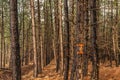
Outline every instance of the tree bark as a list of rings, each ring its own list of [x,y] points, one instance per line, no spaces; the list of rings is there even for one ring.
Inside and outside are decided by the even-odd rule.
[[[61,69],[61,73],[63,73],[63,67],[64,69],[63,63],[64,65],[63,56],[63,38],[62,34],[63,36],[62,27],[62,0],[59,0],[59,37],[60,41],[59,39],[60,43],[60,58],[61,56],[60,63]]]
[[[38,75],[38,67],[37,62],[38,58],[37,60],[37,55],[36,42],[36,33],[35,24],[35,20],[34,7],[34,0],[30,0],[31,10],[32,23],[32,27],[33,39],[33,46],[34,60],[34,77],[37,77]]]
[[[41,20],[40,13],[40,0],[37,0],[38,10],[38,43],[39,49],[38,53],[39,51],[38,56],[39,56],[38,60],[38,64],[39,68],[38,69],[38,73],[42,73],[42,69],[41,56],[43,54],[42,45],[42,32],[41,28],[42,30],[41,26],[41,22],[40,18]]]
[[[97,6],[96,7],[97,3],[97,0],[92,0],[91,3],[91,18],[92,30],[91,28],[92,32],[92,50],[93,48],[92,57],[92,74],[91,78],[95,80],[99,80],[99,62],[98,51],[97,38],[97,26],[98,28],[97,21],[97,8],[96,10]]]
[[[65,49],[66,47],[65,56],[65,69],[64,76],[64,80],[68,80],[68,79],[69,73],[68,75],[69,71],[69,62],[70,48],[70,43],[69,45],[70,41],[70,30],[69,32],[70,28],[69,23],[68,10],[68,0],[64,0],[64,9],[65,19],[64,17],[65,21],[66,33],[66,40]]]
[[[12,55],[12,60],[13,66],[12,64],[13,76],[13,80],[21,80],[21,68],[20,53],[19,40],[18,25],[18,19],[17,4],[17,0],[10,0],[10,19],[11,23],[10,27],[11,39],[11,47],[12,51],[11,49]]]

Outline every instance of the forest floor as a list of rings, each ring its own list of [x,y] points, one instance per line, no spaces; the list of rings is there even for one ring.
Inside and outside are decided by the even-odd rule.
[[[22,80],[63,80],[63,76],[62,76],[58,73],[56,73],[55,68],[55,62],[53,61],[43,69],[43,73],[38,75],[38,78],[34,78],[33,75],[33,64],[30,64],[27,66],[22,67]],[[120,67],[109,67],[102,64],[100,67],[100,80],[120,80]],[[7,69],[9,70],[5,69],[7,70],[0,70],[0,80],[12,80],[12,74],[11,70]],[[91,66],[89,66],[89,70],[88,75],[84,80],[90,80],[90,77],[89,73],[90,75]]]

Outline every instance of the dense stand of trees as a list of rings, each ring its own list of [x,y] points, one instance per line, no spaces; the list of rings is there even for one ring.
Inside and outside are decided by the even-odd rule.
[[[81,79],[84,80],[84,77],[88,76],[88,66],[92,64],[92,70],[90,74],[91,76],[91,80],[99,80],[99,72],[100,64],[106,64],[108,61],[110,66],[112,67],[114,62],[115,62],[117,68],[120,63],[120,35],[119,37],[120,32],[119,21],[120,11],[119,6],[120,8],[120,0],[0,0],[0,69],[7,68],[11,68],[13,73],[13,80],[21,80],[21,67],[30,64],[28,63],[33,63],[34,67],[34,77],[36,77],[43,72],[43,68],[47,65],[54,59],[56,66],[56,72],[60,73],[64,78],[64,80],[77,80]]]

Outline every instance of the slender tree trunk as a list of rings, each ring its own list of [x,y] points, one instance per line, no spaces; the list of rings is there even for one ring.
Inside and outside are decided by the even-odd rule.
[[[25,60],[25,59],[24,46],[24,0],[22,0],[23,13],[22,16],[23,14],[22,19],[22,27],[23,25],[22,32],[22,62],[21,63],[23,67]]]
[[[4,52],[3,54],[4,48],[4,13],[3,9],[4,11],[3,5],[3,1],[2,4],[2,20],[1,33],[1,66],[0,67],[3,68],[3,59],[4,55],[3,57]]]
[[[4,40],[4,44],[3,42],[4,46],[3,44],[4,48],[4,52],[3,63],[3,68],[5,68],[5,63],[6,55],[6,51],[5,46],[6,48],[5,44],[6,46],[5,42],[5,38]]]
[[[25,60],[24,58],[25,62],[25,65],[28,65],[29,51],[29,42],[30,44],[28,37],[29,39],[28,35],[29,37],[28,33],[29,35],[29,27],[26,32],[26,49],[25,54],[26,52],[25,56]]]
[[[35,20],[34,7],[34,0],[30,0],[31,10],[32,23],[32,27],[33,39],[33,45],[34,59],[34,77],[37,77],[38,75],[37,71],[38,73],[38,67],[37,62],[38,58],[37,60],[37,55],[36,42],[36,33],[35,29],[36,31],[35,26]]]
[[[118,16],[119,12],[118,7],[118,0],[116,0],[116,13],[115,20],[116,18],[115,25],[115,30],[116,42],[116,67],[120,66],[119,65],[119,59],[118,55],[119,57],[119,52],[118,39]]]
[[[59,15],[58,10],[58,0],[55,0],[54,3],[54,10],[55,10],[54,14],[55,18],[54,22],[55,24],[53,28],[54,33],[53,31],[54,36],[54,40],[53,40],[54,42],[53,47],[54,45],[55,50],[54,48],[54,53],[56,61],[56,71],[57,73],[60,67],[59,62],[59,43],[58,45],[59,41],[59,32],[58,34],[59,30],[59,22],[58,13]]]
[[[69,60],[70,50],[69,52],[70,48],[70,44],[69,46],[70,40],[70,30],[69,32],[70,28],[69,23],[68,10],[68,0],[64,0],[64,6],[65,20],[66,34],[66,42],[65,49],[66,47],[65,56],[65,69],[64,76],[64,80],[68,80],[68,79],[69,73],[68,75],[69,71]]]
[[[89,5],[88,0],[85,0],[85,47],[84,52],[85,50],[84,56],[85,60],[84,61],[83,74],[85,76],[87,76],[88,70],[88,44],[89,30],[89,25],[88,27],[89,23],[89,18],[88,7]]]
[[[42,53],[43,55],[42,46],[42,32],[41,28],[42,30],[41,26],[40,13],[40,2],[41,1],[37,0],[38,10],[38,31],[39,29],[38,34],[38,39],[39,37],[38,42],[39,49],[38,53],[39,51],[38,55],[39,55],[38,62],[39,66],[38,64],[39,67],[38,68],[38,73],[42,73],[42,69],[41,58]]]
[[[97,8],[96,10],[97,6],[96,7],[97,3],[97,0],[92,0],[91,3],[91,16],[92,30],[92,50],[93,48],[92,57],[93,57],[92,64],[92,78],[91,76],[92,80],[94,79],[95,80],[99,80],[99,63],[98,50],[97,41],[96,43],[97,37],[97,25],[98,27],[97,22]]]
[[[75,28],[74,22],[75,24],[74,15],[75,15],[74,12],[75,8],[74,10],[74,0],[70,0],[70,8],[71,6],[70,13],[71,13],[70,18],[71,23],[70,24],[70,36],[71,34],[70,39],[70,52],[71,52],[70,56],[73,57],[73,53],[74,49],[73,51],[74,41],[74,28],[75,30],[74,26]]]
[[[60,64],[61,68],[61,73],[63,73],[63,67],[64,69],[63,63],[64,65],[63,60],[63,42],[62,33],[63,35],[62,30],[62,0],[59,0],[59,33],[60,45],[60,52],[61,60],[60,58],[61,63],[60,61],[61,66]]]

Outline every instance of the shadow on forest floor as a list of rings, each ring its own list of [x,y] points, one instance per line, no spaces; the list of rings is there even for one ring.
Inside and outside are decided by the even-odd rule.
[[[44,68],[42,74],[40,74],[39,73],[38,78],[34,78],[33,75],[33,64],[30,64],[26,66],[22,67],[22,80],[63,80],[63,76],[62,76],[58,73],[56,73],[55,68],[55,62],[54,61],[50,61],[52,62]],[[116,67],[112,66],[114,67],[108,67],[107,65],[107,67],[104,65],[100,65],[100,80],[120,80],[120,75],[119,77],[120,73],[120,67]],[[0,70],[0,80],[12,80],[12,71],[8,69],[6,70]],[[90,76],[88,76],[89,77],[87,77],[83,80],[90,80]],[[89,65],[89,75],[90,75],[91,67],[91,65]]]

